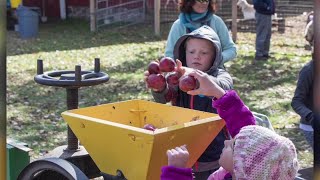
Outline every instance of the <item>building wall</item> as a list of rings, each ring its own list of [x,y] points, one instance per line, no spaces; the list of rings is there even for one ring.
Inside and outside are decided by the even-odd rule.
[[[60,1],[58,0],[23,0],[23,5],[25,6],[32,7],[36,7],[40,8],[42,17],[44,15],[48,17],[49,18],[60,18]],[[89,0],[66,0],[67,14],[70,17],[87,17],[89,14]]]
[[[39,8],[41,12],[41,16],[45,16],[44,15],[51,18],[59,18],[60,16],[60,7],[59,0],[44,0],[46,1],[38,0],[23,0],[23,4],[24,6],[33,7],[37,7]]]

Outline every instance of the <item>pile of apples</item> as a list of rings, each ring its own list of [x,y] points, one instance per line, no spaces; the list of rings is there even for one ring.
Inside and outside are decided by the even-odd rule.
[[[166,88],[166,87],[168,83],[169,90],[165,97],[167,101],[167,102],[175,98],[176,92],[172,89],[178,85],[180,89],[185,92],[192,90],[197,88],[197,82],[195,78],[193,76],[185,75],[182,76],[179,72],[175,71],[176,64],[174,60],[172,58],[168,57],[163,57],[159,62],[155,61],[150,62],[148,66],[148,70],[149,74],[146,81],[149,88],[155,89],[158,90],[162,90]],[[154,125],[150,124],[145,124],[142,128],[148,130],[152,131],[155,131],[156,127]]]
[[[163,57],[159,62],[153,61],[148,65],[148,69],[149,75],[147,79],[147,83],[148,87],[154,89],[159,90],[163,90],[166,86],[168,83],[169,88],[175,87],[175,86],[179,85],[179,87],[182,91],[186,92],[191,90],[196,89],[197,85],[196,79],[194,77],[187,75],[182,76],[182,78],[179,72],[175,71],[176,64],[174,60],[172,58],[168,57]],[[164,73],[168,73],[165,78]]]

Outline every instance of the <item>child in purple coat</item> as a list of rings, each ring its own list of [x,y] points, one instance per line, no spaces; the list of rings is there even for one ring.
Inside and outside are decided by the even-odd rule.
[[[200,71],[195,71],[190,74],[198,80],[200,85],[198,89],[190,91],[187,94],[194,95],[200,94],[213,97],[212,101],[212,105],[217,111],[221,118],[225,120],[227,128],[232,137],[232,140],[225,140],[225,146],[220,157],[219,163],[221,167],[217,171],[210,175],[209,180],[239,179],[280,180],[293,180],[295,177],[299,168],[296,151],[294,144],[288,139],[275,133],[275,132],[261,126],[255,125],[255,120],[252,113],[239,97],[234,90],[225,91],[221,88],[204,73]],[[184,145],[167,151],[168,161],[168,165],[162,168],[161,180],[193,180],[192,168],[185,168],[189,157],[188,149]]]

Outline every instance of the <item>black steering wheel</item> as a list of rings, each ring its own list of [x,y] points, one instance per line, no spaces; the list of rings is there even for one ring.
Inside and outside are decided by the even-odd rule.
[[[75,66],[75,71],[62,70],[60,71],[52,71],[43,73],[43,61],[38,59],[37,64],[37,74],[34,78],[35,82],[36,82],[43,85],[54,86],[69,88],[77,88],[85,86],[91,86],[100,84],[108,81],[109,79],[109,75],[100,71],[100,59],[96,58],[95,57],[95,62],[94,71],[81,71],[81,66],[78,66],[80,65]]]

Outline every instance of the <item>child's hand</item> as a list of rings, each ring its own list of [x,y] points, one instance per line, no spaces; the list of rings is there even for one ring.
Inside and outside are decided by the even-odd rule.
[[[148,70],[144,72],[144,81],[146,85],[147,90],[149,88],[148,85],[147,80],[149,75],[150,75],[148,71]]]
[[[150,88],[148,86],[147,80],[150,74],[149,71],[145,71],[143,74],[143,76],[144,74],[143,79],[146,84],[146,88]]]
[[[176,59],[176,66],[175,71],[178,72],[181,77],[185,74],[187,74],[191,73],[194,69],[183,66],[182,67],[182,62],[178,59]]]
[[[199,84],[199,88],[194,90],[188,91],[187,93],[191,95],[199,95],[199,94],[207,96],[213,96],[217,98],[218,99],[224,95],[225,93],[225,91],[219,86],[214,82],[213,78],[208,75],[208,74],[203,72],[199,70],[196,70],[192,72],[188,75],[195,77],[194,78],[198,80]]]
[[[177,147],[174,149],[169,150],[167,151],[168,161],[168,165],[180,168],[185,168],[187,164],[189,157],[189,153],[187,149],[186,150],[186,145],[182,145],[184,146]]]

